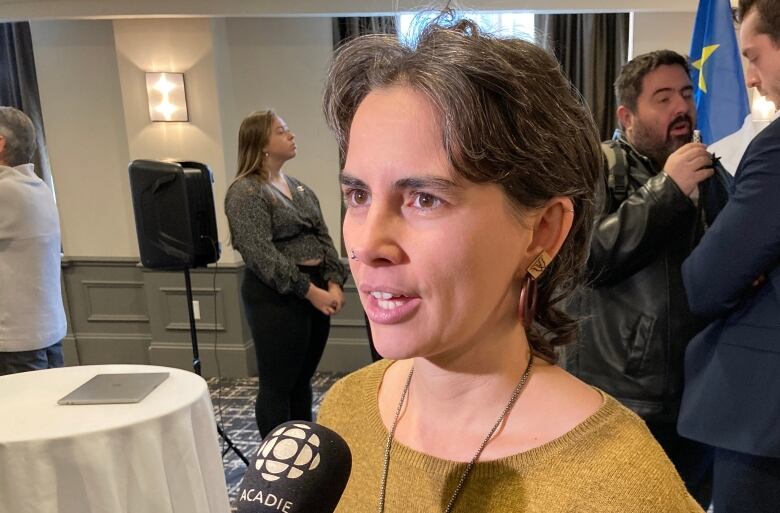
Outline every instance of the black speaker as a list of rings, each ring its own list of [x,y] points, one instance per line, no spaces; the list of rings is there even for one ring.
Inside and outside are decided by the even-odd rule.
[[[195,162],[165,162],[146,160],[134,160],[129,166],[130,183],[141,261],[144,267],[171,270],[179,270],[205,266],[218,260],[220,255],[212,188],[213,176],[208,166]]]

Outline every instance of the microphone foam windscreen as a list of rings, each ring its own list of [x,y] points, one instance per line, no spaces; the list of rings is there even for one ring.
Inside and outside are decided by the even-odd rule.
[[[290,421],[278,426],[262,442],[255,458],[243,477],[238,496],[238,513],[333,513],[347,483],[351,470],[351,451],[342,437],[333,431],[315,423],[300,421]]]

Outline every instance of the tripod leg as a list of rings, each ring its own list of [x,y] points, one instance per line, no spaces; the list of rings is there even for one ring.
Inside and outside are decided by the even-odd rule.
[[[186,296],[187,298],[193,357],[193,367],[196,374],[202,376],[197,338],[197,334],[194,315],[192,289],[189,268],[184,268]],[[224,432],[221,427],[217,423],[217,430],[222,439],[225,441],[229,449],[234,451],[245,464],[249,467],[249,462],[245,455],[238,449]]]
[[[224,432],[221,427],[217,423],[217,430],[221,438],[227,443],[228,449],[233,451],[245,464],[245,465],[249,466],[249,461],[239,448],[235,446],[231,440]]]
[[[195,371],[199,376],[202,375],[201,370],[201,362],[199,356],[197,337],[197,333],[194,315],[192,289],[189,268],[184,268],[186,296],[189,318],[192,347],[193,357],[193,367]]]

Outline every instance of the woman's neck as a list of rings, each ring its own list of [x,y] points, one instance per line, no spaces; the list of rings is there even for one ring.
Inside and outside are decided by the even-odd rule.
[[[380,392],[380,411],[387,427],[391,426],[408,375],[414,365],[414,372],[396,431],[396,438],[402,443],[422,452],[453,461],[468,461],[505,408],[528,365],[531,353],[525,334],[522,330],[504,343],[483,342],[472,346],[472,350],[454,357],[418,358],[398,362],[389,369]],[[512,416],[510,412],[501,431],[508,426]]]
[[[509,398],[528,364],[530,357],[530,350],[526,341],[517,340],[502,352],[497,346],[491,347],[481,346],[482,354],[471,354],[472,363],[463,361],[442,363],[436,359],[415,358],[413,362],[414,368],[413,383],[409,385],[415,396],[415,402],[421,411],[437,414],[454,413],[467,421],[471,418],[481,417],[483,409],[491,409],[494,401],[499,401],[503,397]],[[488,354],[493,352],[499,353],[492,357]],[[490,398],[487,405],[484,398]]]
[[[282,169],[284,162],[278,161],[270,156],[265,164],[265,167],[269,174],[269,181],[273,182],[280,180],[283,175],[282,173]]]

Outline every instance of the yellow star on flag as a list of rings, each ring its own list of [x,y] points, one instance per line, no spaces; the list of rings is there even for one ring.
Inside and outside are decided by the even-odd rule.
[[[707,89],[704,72],[703,68],[705,63],[719,47],[719,44],[712,45],[706,46],[702,49],[702,55],[700,59],[692,63],[693,67],[699,70],[698,86],[701,91],[707,94]]]

